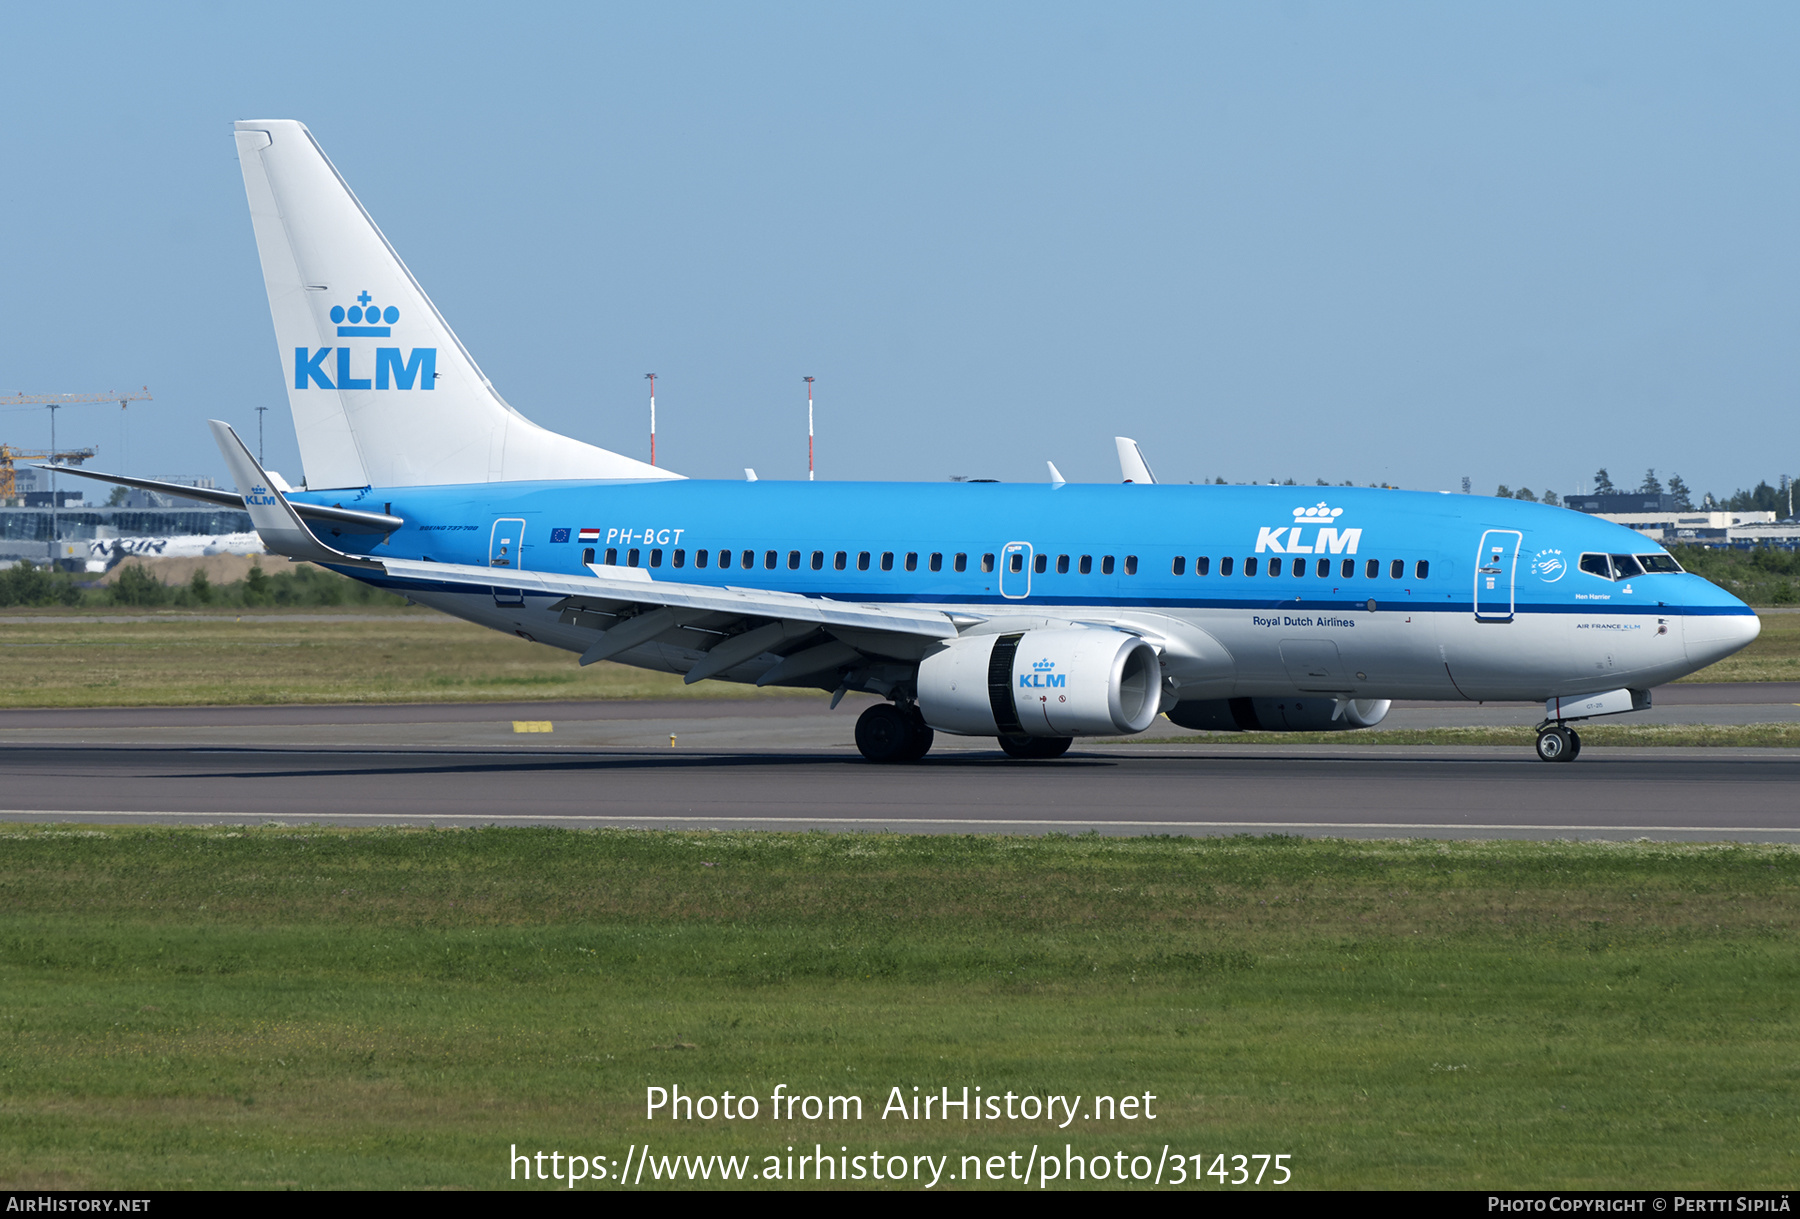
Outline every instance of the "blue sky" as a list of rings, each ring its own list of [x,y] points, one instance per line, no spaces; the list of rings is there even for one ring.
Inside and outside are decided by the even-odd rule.
[[[805,374],[817,376],[821,478],[1041,478],[1046,457],[1077,481],[1117,478],[1110,436],[1137,436],[1164,481],[1286,479],[1575,489],[1601,464],[1626,483],[1651,466],[1715,493],[1799,467],[1800,283],[1800,10],[1790,5],[1249,5],[591,5],[27,6],[8,13],[0,394],[150,387],[157,401],[131,409],[132,472],[223,474],[202,420],[222,416],[253,434],[256,406],[269,406],[269,464],[298,473],[283,385],[230,133],[232,119],[290,117],[307,123],[509,402],[545,425],[640,457],[647,454],[644,372],[658,371],[661,463],[696,476],[805,477]],[[59,440],[100,445],[102,470],[127,460],[117,406],[63,411]],[[43,411],[0,411],[0,442],[47,442]]]

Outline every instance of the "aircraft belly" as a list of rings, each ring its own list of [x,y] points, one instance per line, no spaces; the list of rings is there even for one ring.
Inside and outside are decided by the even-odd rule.
[[[1533,700],[1624,687],[1646,688],[1677,677],[1689,670],[1678,618],[1645,615],[1520,613],[1511,622],[1475,622],[1472,617],[1446,624],[1445,660],[1463,696],[1476,699],[1510,699]]]
[[[1437,657],[1437,615],[1404,611],[1320,610],[1299,606],[1278,609],[1223,609],[1206,611],[1199,621],[1236,662],[1230,690],[1206,696],[1277,697],[1302,693],[1346,693],[1362,698],[1457,698]]]

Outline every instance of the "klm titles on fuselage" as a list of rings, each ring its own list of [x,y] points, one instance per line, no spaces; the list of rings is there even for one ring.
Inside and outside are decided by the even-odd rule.
[[[1322,501],[1315,506],[1293,509],[1293,524],[1279,527],[1260,527],[1255,549],[1257,553],[1294,554],[1338,554],[1357,555],[1362,528],[1337,529],[1335,522],[1343,513],[1343,508],[1331,508]],[[1317,525],[1318,529],[1310,543],[1304,540],[1306,527]]]
[[[314,387],[332,390],[388,390],[435,389],[436,374],[436,347],[417,347],[404,354],[400,347],[376,347],[374,356],[372,375],[356,376],[356,353],[347,346],[317,348],[296,347],[294,365],[294,389]],[[333,306],[329,313],[339,338],[390,338],[392,326],[401,317],[398,307],[372,305],[369,293],[364,289],[353,306]],[[326,360],[335,351],[335,384],[327,370]]]

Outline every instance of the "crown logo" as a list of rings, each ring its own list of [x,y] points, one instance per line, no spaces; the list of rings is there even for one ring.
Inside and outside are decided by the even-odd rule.
[[[372,298],[365,288],[356,298],[358,303],[349,307],[333,306],[330,311],[331,321],[336,324],[338,337],[390,337],[392,325],[398,321],[401,312],[391,304],[384,309],[371,303]]]
[[[1041,672],[1046,672],[1054,669],[1055,663],[1053,660],[1045,659],[1034,663],[1033,667],[1034,671]]]
[[[1325,501],[1320,501],[1316,506],[1296,508],[1291,512],[1297,523],[1305,523],[1322,522],[1334,519],[1342,514],[1344,510],[1340,508],[1330,508]]]

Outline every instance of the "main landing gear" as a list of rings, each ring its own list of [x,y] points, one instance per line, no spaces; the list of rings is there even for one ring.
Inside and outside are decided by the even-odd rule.
[[[918,761],[930,750],[935,734],[925,722],[915,706],[900,707],[890,703],[880,703],[866,709],[858,719],[855,730],[855,742],[864,758],[874,763],[897,763]]]
[[[1578,757],[1581,749],[1581,739],[1574,730],[1561,723],[1540,726],[1536,742],[1537,755],[1541,760],[1549,762],[1569,762]]]
[[[1002,736],[997,739],[1001,748],[1010,757],[1023,760],[1042,760],[1060,757],[1072,746],[1072,738],[1017,737]]]

